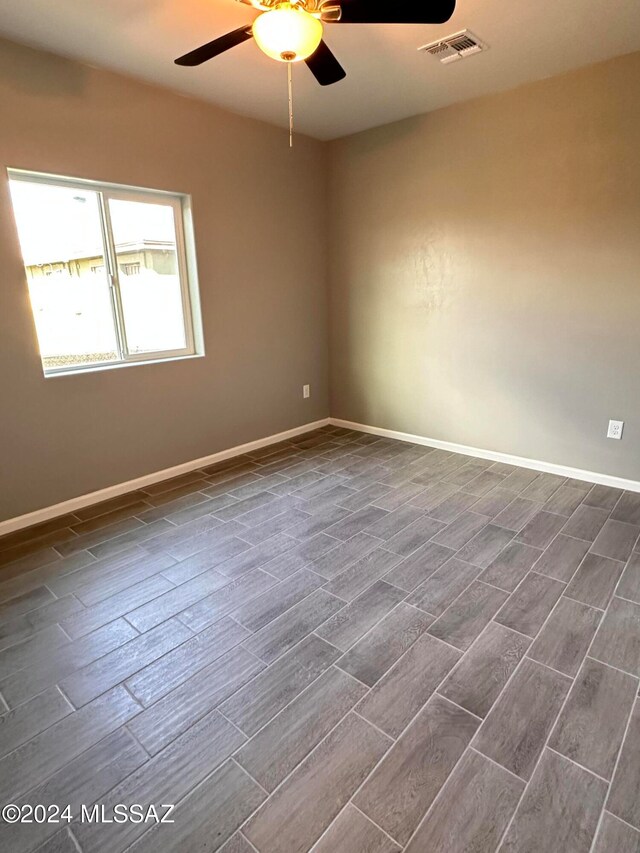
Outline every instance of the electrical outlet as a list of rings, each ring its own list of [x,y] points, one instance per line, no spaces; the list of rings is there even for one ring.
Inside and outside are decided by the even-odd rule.
[[[607,438],[612,439],[620,440],[622,438],[624,426],[624,422],[622,421],[610,420],[607,434]]]
[[[303,388],[303,398],[306,399],[310,398],[311,394],[310,393],[310,385],[304,385]]]

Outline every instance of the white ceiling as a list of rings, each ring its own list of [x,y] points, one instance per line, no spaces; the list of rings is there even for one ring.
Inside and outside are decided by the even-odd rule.
[[[294,70],[296,129],[320,139],[332,139],[480,95],[504,89],[640,49],[640,6],[638,0],[460,0],[452,21],[440,26],[327,25],[326,40],[347,71],[347,80],[322,89],[302,64]],[[286,67],[265,57],[251,40],[198,68],[175,67],[172,59],[253,19],[255,11],[234,0],[8,0],[3,0],[0,32],[9,38],[148,80],[209,101],[228,109],[283,126],[287,125]],[[447,66],[417,51],[418,46],[468,27],[491,48],[487,52]]]

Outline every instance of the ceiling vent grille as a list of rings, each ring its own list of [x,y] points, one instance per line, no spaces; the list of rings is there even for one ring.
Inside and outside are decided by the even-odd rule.
[[[448,64],[478,53],[487,50],[487,45],[484,43],[468,30],[464,30],[450,36],[420,47],[419,50],[427,53],[437,59],[443,64]]]

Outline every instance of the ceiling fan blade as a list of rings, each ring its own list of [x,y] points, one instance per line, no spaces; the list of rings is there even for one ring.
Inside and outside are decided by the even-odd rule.
[[[190,67],[197,66],[242,43],[252,37],[251,26],[244,26],[214,40],[186,54],[175,60],[175,64]]]
[[[332,52],[324,41],[321,41],[319,46],[312,56],[305,60],[307,65],[320,85],[324,86],[328,86],[338,82],[346,77],[346,72],[342,67]]]
[[[456,4],[456,0],[431,0],[427,3],[422,0],[396,0],[392,2],[388,0],[340,0],[341,14],[338,23],[421,24],[436,24],[443,23],[449,20],[453,14]],[[327,18],[327,23],[332,23],[331,19]]]

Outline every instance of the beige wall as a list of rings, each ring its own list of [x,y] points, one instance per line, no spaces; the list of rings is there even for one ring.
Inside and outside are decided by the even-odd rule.
[[[286,132],[126,78],[0,40],[0,449],[0,520],[328,416],[325,248],[322,238],[326,208],[326,145],[299,136],[290,152]],[[11,211],[5,169],[9,166],[192,194],[206,353],[203,359],[134,367],[45,380],[42,372],[19,247]],[[312,384],[312,399],[302,400],[302,384]]]
[[[640,480],[640,74],[640,52],[610,62],[353,136],[331,144],[331,412],[334,417],[590,470]],[[609,417],[627,421],[621,443],[604,438]]]
[[[335,417],[640,480],[640,53],[324,145],[299,136],[292,152],[283,131],[126,78],[0,40],[0,520],[322,418],[328,415],[326,261],[331,277],[331,414]],[[193,196],[206,358],[47,379],[43,378],[4,169],[9,166],[185,192]],[[609,416],[627,421],[623,442],[606,441],[604,434]],[[331,223],[329,248],[321,238],[328,212]],[[312,399],[302,400],[301,385],[312,385]]]

